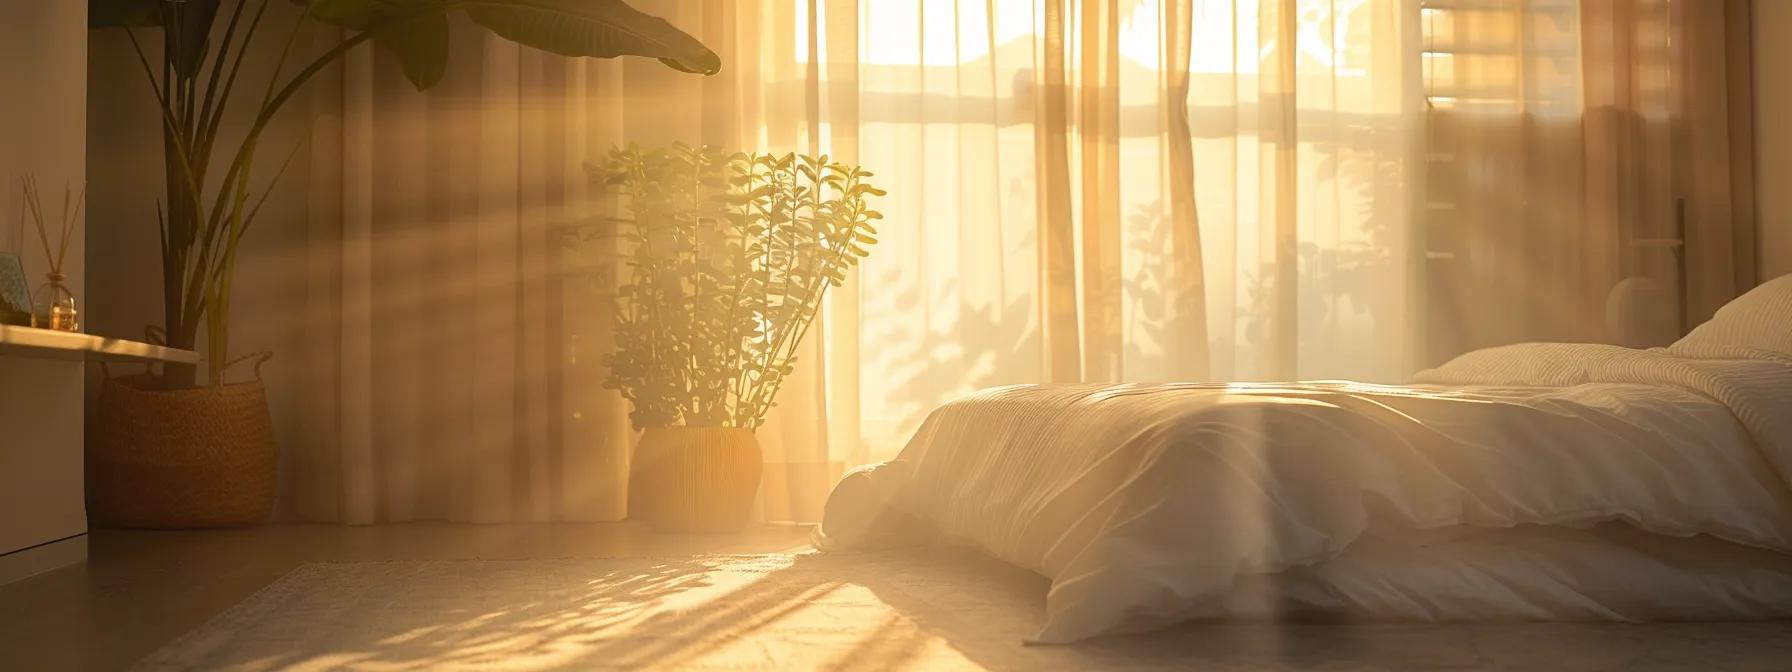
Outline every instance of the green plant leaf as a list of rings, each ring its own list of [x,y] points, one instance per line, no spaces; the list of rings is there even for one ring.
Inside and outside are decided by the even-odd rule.
[[[820,312],[829,288],[840,286],[874,240],[870,227],[860,227],[865,210],[864,190],[849,195],[845,189],[817,191],[826,159],[804,155],[722,154],[710,148],[674,144],[665,148],[614,150],[604,161],[604,175],[623,177],[613,184],[621,211],[608,219],[620,227],[621,247],[596,250],[600,254],[623,253],[619,265],[598,267],[611,274],[623,266],[626,279],[610,276],[616,328],[606,383],[634,406],[630,418],[638,426],[674,425],[754,427],[762,423],[783,379],[793,371],[798,346]],[[847,173],[858,170],[841,166],[824,170]]]
[[[707,48],[662,20],[637,12],[619,0],[310,0],[310,12],[316,19],[360,31],[379,31],[375,40],[395,54],[408,79],[421,91],[440,81],[446,68],[449,36],[447,13],[452,9],[464,9],[472,19],[506,39],[563,55],[606,57],[633,55],[656,57],[673,67],[689,71],[700,66],[711,72],[719,69],[719,60]]]
[[[429,89],[442,79],[448,62],[450,29],[446,12],[422,15],[412,20],[402,29],[381,35],[376,41],[394,53],[404,74],[418,91]]]
[[[611,58],[628,55],[653,57],[678,70],[706,75],[719,72],[722,63],[717,55],[694,38],[662,19],[639,12],[620,0],[468,0],[464,5],[473,20],[505,38],[527,46],[566,56]]]

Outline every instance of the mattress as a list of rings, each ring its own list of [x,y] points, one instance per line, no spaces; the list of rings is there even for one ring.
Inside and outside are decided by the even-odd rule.
[[[1015,386],[988,390],[936,409],[895,461],[850,473],[830,499],[817,543],[826,550],[911,542],[967,545],[1051,579],[1039,642],[1068,642],[1105,634],[1151,629],[1190,619],[1263,616],[1266,606],[1382,618],[1423,620],[1756,618],[1792,615],[1783,560],[1792,548],[1792,361],[1742,352],[1637,350],[1591,345],[1529,344],[1472,353],[1399,387],[1350,383]],[[1648,545],[1615,546],[1590,534],[1613,523],[1651,539],[1682,539],[1675,556]],[[1604,558],[1641,578],[1615,582],[1585,558]],[[1760,571],[1740,572],[1726,559],[1743,558]]]
[[[1623,523],[1607,523],[1585,528],[1531,525],[1490,529],[1455,527],[1399,535],[1365,534],[1334,558],[1278,573],[1242,575],[1234,588],[1199,618],[1246,621],[1300,619],[1397,622],[1619,621],[1623,622],[1764,620],[1792,617],[1792,556],[1740,545],[1706,536],[1672,537],[1647,533]]]

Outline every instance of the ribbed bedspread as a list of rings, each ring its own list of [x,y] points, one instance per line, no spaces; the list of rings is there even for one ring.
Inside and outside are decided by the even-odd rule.
[[[1615,519],[1660,536],[1706,536],[1779,554],[1792,553],[1792,360],[1750,351],[1633,350],[1595,345],[1528,344],[1473,352],[1399,387],[1347,383],[1016,386],[985,390],[935,410],[895,461],[849,474],[831,498],[819,542],[825,548],[868,546],[918,534],[932,542],[967,544],[1052,580],[1040,642],[1061,642],[1233,612],[1242,580],[1336,559],[1361,538],[1413,539],[1429,530],[1509,528],[1530,524],[1579,529]],[[1739,618],[1774,616],[1792,610],[1792,572],[1757,594],[1712,582],[1658,600],[1605,598],[1601,613],[1623,618],[1666,618],[1727,613]],[[1408,605],[1391,598],[1361,609],[1371,615],[1428,619],[1570,610],[1561,568],[1538,567],[1533,582],[1519,571],[1506,604]]]

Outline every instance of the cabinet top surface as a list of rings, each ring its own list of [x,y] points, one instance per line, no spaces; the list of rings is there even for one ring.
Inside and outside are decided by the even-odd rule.
[[[202,360],[196,352],[122,339],[104,337],[82,333],[66,332],[0,324],[0,357],[29,357],[59,359],[114,360],[135,361],[157,361],[186,364],[197,364]]]

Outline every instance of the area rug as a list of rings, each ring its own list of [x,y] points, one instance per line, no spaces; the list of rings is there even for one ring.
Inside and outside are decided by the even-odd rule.
[[[1046,585],[1042,578],[967,554],[931,551],[854,554],[785,554],[550,560],[306,564],[137,664],[140,670],[332,670],[881,669],[1101,670],[1449,669],[1769,669],[1792,658],[1792,630],[1784,624],[1629,625],[1553,624],[1482,626],[1335,624],[1198,624],[1151,636],[1112,638],[1074,646],[1024,646],[1021,641],[1041,622]]]

